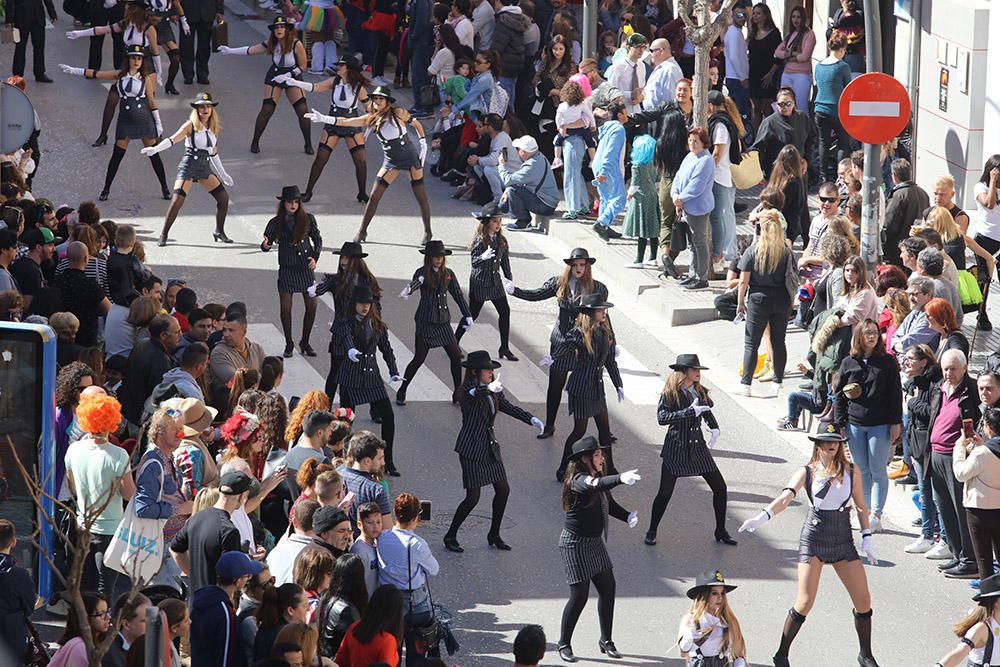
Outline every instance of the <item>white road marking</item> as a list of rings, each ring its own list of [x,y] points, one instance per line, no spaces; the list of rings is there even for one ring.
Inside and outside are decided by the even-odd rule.
[[[325,383],[325,377],[312,366],[299,352],[296,347],[295,356],[284,360],[284,374],[282,382],[278,389],[279,393],[287,399],[293,396],[301,396],[309,390],[323,390]],[[266,355],[281,355],[285,345],[284,335],[278,327],[271,323],[250,323],[248,327],[248,338],[262,346]]]
[[[496,354],[499,347],[499,333],[497,327],[481,319],[462,337],[461,346],[466,353],[480,349],[489,351],[491,356],[502,364],[502,368],[497,371],[508,396],[520,403],[544,403],[548,384],[547,373],[537,365],[537,359],[523,351],[511,346],[512,353],[520,359],[516,362],[499,359]]]
[[[617,360],[624,387],[626,401],[636,405],[657,405],[664,383],[661,377],[646,367],[635,357],[623,347],[619,345],[620,354]],[[612,401],[612,396],[609,392],[607,400]],[[610,381],[606,387],[610,391]]]

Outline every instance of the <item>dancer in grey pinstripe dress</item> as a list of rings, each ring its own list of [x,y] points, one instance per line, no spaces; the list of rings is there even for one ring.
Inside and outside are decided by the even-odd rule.
[[[494,426],[497,414],[501,412],[534,426],[541,431],[544,427],[541,420],[508,401],[503,392],[503,387],[494,371],[502,365],[491,359],[488,351],[473,351],[463,365],[467,370],[459,395],[463,418],[455,449],[459,456],[466,496],[457,509],[448,531],[444,537],[444,544],[449,551],[460,553],[464,551],[457,541],[457,533],[462,524],[479,502],[481,486],[492,485],[495,493],[492,510],[491,525],[488,535],[488,544],[500,550],[511,550],[501,538],[499,532],[510,490]]]
[[[452,328],[450,311],[448,305],[448,294],[454,299],[460,310],[465,328],[472,328],[473,318],[454,272],[446,266],[446,256],[453,254],[440,240],[430,240],[418,251],[425,256],[423,266],[414,273],[413,280],[400,292],[400,297],[406,299],[419,289],[420,299],[414,318],[416,323],[414,357],[405,369],[403,385],[397,390],[396,405],[405,405],[406,391],[417,371],[423,364],[430,349],[443,346],[451,362],[451,372],[454,386],[453,403],[458,403],[461,380],[461,353]]]
[[[832,565],[851,597],[860,650],[858,660],[860,667],[877,667],[871,648],[871,598],[864,568],[855,549],[850,524],[850,506],[852,502],[861,528],[862,539],[861,550],[873,566],[878,563],[873,551],[869,518],[860,473],[847,459],[844,449],[845,437],[837,432],[808,436],[814,445],[810,462],[794,474],[790,482],[774,500],[757,515],[743,523],[739,532],[752,532],[787,508],[800,488],[805,488],[810,508],[800,534],[798,577],[798,596],[786,619],[779,648],[773,659],[775,667],[789,667],[789,649],[815,600],[822,568],[827,562]]]
[[[562,491],[562,506],[566,514],[564,527],[559,537],[559,550],[566,572],[571,594],[562,614],[558,651],[561,659],[567,662],[578,662],[571,647],[572,636],[577,622],[587,602],[590,584],[594,584],[599,596],[598,611],[601,635],[599,650],[611,658],[622,658],[612,639],[613,617],[616,585],[611,561],[605,543],[607,536],[609,515],[627,523],[631,529],[639,524],[636,512],[629,512],[618,504],[609,491],[620,484],[633,485],[642,478],[635,469],[621,474],[605,475],[605,454],[607,447],[601,444],[591,435],[573,443]]]
[[[381,437],[385,444],[385,471],[392,476],[400,476],[393,461],[394,415],[379,368],[376,353],[381,352],[389,371],[391,382],[403,381],[398,373],[395,356],[387,335],[388,330],[374,305],[374,294],[367,284],[354,287],[350,304],[355,316],[342,319],[335,323],[332,344],[337,353],[349,361],[340,365],[337,378],[341,394],[341,406],[357,410],[357,406],[370,403],[373,411],[379,415],[381,423]]]

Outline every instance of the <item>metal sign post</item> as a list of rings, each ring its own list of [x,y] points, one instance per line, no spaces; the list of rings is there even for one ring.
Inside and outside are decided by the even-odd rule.
[[[869,269],[873,269],[878,260],[878,242],[881,220],[876,219],[874,207],[878,204],[878,191],[881,181],[880,145],[865,143],[864,148],[862,231],[862,254]],[[867,72],[882,72],[881,25],[878,0],[864,0],[864,12]]]

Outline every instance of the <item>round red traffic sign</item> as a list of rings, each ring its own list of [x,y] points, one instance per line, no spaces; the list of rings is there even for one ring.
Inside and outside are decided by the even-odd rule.
[[[869,73],[860,76],[852,81],[844,90],[840,97],[838,105],[840,121],[849,135],[860,142],[868,144],[879,144],[884,143],[897,136],[905,127],[910,117],[911,103],[905,87],[892,76],[882,73]]]

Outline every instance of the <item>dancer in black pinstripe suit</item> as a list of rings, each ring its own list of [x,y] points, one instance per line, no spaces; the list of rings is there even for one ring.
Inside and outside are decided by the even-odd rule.
[[[561,276],[553,276],[538,289],[526,290],[516,287],[511,283],[505,283],[506,293],[528,301],[540,301],[552,298],[557,298],[559,308],[557,321],[550,334],[550,355],[555,356],[556,350],[573,327],[577,316],[576,306],[581,296],[592,293],[599,295],[602,300],[607,300],[609,290],[602,282],[593,279],[591,266],[597,261],[583,248],[575,248],[564,261],[568,265]],[[573,369],[574,359],[568,358],[562,361],[557,361],[550,366],[546,402],[545,431],[537,437],[543,439],[552,437],[563,390],[569,373]]]
[[[494,431],[494,422],[499,411],[543,430],[544,426],[540,420],[507,400],[503,393],[503,387],[493,371],[502,365],[491,359],[488,351],[473,351],[463,365],[466,369],[465,378],[459,394],[463,420],[455,448],[460,460],[466,497],[457,509],[449,529],[444,538],[444,544],[449,551],[460,553],[464,551],[457,540],[457,533],[462,524],[479,502],[481,486],[492,485],[495,493],[488,541],[489,545],[505,551],[511,548],[501,538],[499,532],[510,490],[499,444]]]
[[[380,351],[388,368],[391,383],[401,381],[392,348],[387,335],[387,328],[374,305],[374,296],[370,287],[366,285],[359,285],[354,288],[350,304],[355,316],[342,318],[335,324],[332,345],[339,355],[345,357],[350,362],[340,364],[337,379],[341,393],[341,406],[357,410],[357,406],[369,403],[373,411],[378,414],[381,422],[381,437],[385,444],[385,471],[392,476],[400,476],[393,462],[394,415],[380,372],[376,354]]]
[[[414,357],[405,369],[403,385],[397,390],[396,405],[405,405],[406,393],[409,384],[425,360],[429,350],[436,347],[444,347],[451,363],[451,372],[454,386],[453,403],[459,403],[458,394],[461,382],[461,352],[452,329],[448,298],[449,293],[458,306],[462,315],[465,328],[472,328],[473,318],[454,272],[446,266],[446,256],[453,254],[440,240],[430,240],[418,251],[425,256],[423,266],[414,273],[413,280],[400,292],[400,297],[406,299],[413,293],[420,290],[420,301],[414,317],[416,324]]]
[[[510,265],[508,243],[502,232],[504,214],[492,201],[473,217],[480,222],[470,248],[470,256],[472,265],[469,290],[470,307],[473,319],[477,319],[485,302],[490,300],[497,311],[500,336],[499,357],[511,361],[519,361],[509,348],[510,320],[510,310],[504,286],[504,278],[508,281],[513,280]],[[460,324],[456,331],[456,340],[460,341],[465,330]]]
[[[577,622],[587,602],[590,584],[594,584],[599,596],[598,611],[601,634],[599,650],[611,658],[622,658],[612,639],[613,617],[616,585],[611,561],[605,543],[607,535],[609,515],[627,523],[630,528],[638,524],[638,515],[621,507],[610,494],[611,489],[621,484],[631,485],[642,479],[635,469],[622,474],[604,475],[607,448],[590,435],[573,443],[562,493],[562,506],[566,514],[564,528],[559,537],[559,550],[565,568],[571,596],[563,610],[558,648],[560,658],[566,662],[578,662],[571,647],[572,636]]]
[[[557,480],[562,481],[573,444],[585,435],[589,419],[593,418],[598,429],[599,439],[605,452],[608,470],[616,474],[610,447],[612,442],[604,385],[604,368],[607,370],[616,389],[619,403],[624,400],[623,384],[616,360],[615,339],[606,310],[614,305],[607,302],[597,294],[587,294],[579,299],[576,326],[568,332],[564,340],[553,355],[546,355],[541,362],[542,366],[562,364],[572,360],[572,373],[567,383],[568,403],[569,411],[574,420],[574,428],[565,442],[562,461],[556,474]]]

